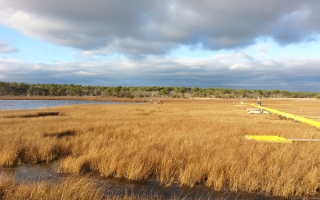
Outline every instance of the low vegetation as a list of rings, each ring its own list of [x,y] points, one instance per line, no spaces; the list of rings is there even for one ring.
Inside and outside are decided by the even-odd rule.
[[[240,191],[292,198],[298,196],[304,197],[319,194],[320,186],[320,161],[318,156],[320,152],[320,144],[315,142],[296,142],[292,144],[258,143],[244,139],[246,135],[276,135],[288,138],[320,138],[320,132],[315,128],[304,124],[281,118],[273,114],[265,115],[253,115],[247,114],[246,108],[251,106],[246,104],[239,104],[235,100],[173,99],[160,99],[164,104],[127,104],[105,105],[83,105],[59,107],[48,109],[40,109],[44,113],[60,113],[54,116],[48,115],[33,117],[22,117],[28,115],[38,115],[39,110],[19,111],[0,111],[0,139],[3,143],[0,147],[0,166],[10,166],[25,163],[50,162],[56,160],[61,161],[55,171],[76,175],[81,177],[90,172],[98,173],[105,177],[115,177],[139,181],[154,179],[166,186],[176,183],[182,186],[187,186],[191,187],[199,185],[206,186],[219,191]],[[319,101],[312,99],[264,99],[262,105],[298,115],[316,116],[320,114]],[[11,190],[2,190],[4,183],[0,183],[0,195],[6,197],[24,195],[40,195],[41,191],[47,191],[47,187],[61,187],[64,183],[53,186],[48,183],[42,185],[23,184],[18,186],[10,186]],[[97,200],[102,196],[98,191],[83,179],[68,179],[67,182],[75,182],[74,191],[78,190],[85,194],[78,195],[94,195]],[[89,186],[83,189],[77,186],[78,182]],[[243,103],[257,103],[249,99]],[[76,199],[92,199],[85,196]],[[26,193],[26,188],[33,192]],[[90,189],[94,192],[84,192]]]

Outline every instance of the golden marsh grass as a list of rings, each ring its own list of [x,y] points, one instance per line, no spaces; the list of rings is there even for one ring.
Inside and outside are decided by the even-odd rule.
[[[61,107],[37,110],[0,111],[0,139],[2,144],[0,148],[0,165],[7,166],[24,163],[48,162],[59,159],[61,160],[57,171],[80,175],[90,172],[99,172],[102,176],[122,178],[140,181],[152,178],[157,180],[160,184],[167,185],[175,183],[186,186],[204,185],[216,190],[235,191],[241,191],[253,193],[263,193],[276,196],[288,197],[316,195],[320,188],[320,143],[312,142],[297,142],[291,144],[258,143],[244,139],[246,135],[276,135],[288,138],[320,138],[320,130],[308,125],[284,119],[273,114],[265,115],[255,115],[247,114],[246,108],[250,105],[235,106],[240,100],[204,99],[162,99],[163,105],[151,104],[82,105]],[[302,116],[320,116],[320,102],[312,99],[307,100],[299,99],[264,99],[262,103],[267,107]],[[59,113],[55,115],[39,115],[39,113]],[[256,103],[256,100],[244,100],[248,103]]]
[[[54,200],[59,199],[64,200],[77,199],[81,200],[96,199],[103,199],[104,195],[96,183],[86,178],[74,177],[69,178],[65,178],[57,182],[52,182],[48,181],[42,182],[25,182],[15,186],[15,179],[8,177],[5,178],[0,180],[0,199],[9,200],[13,199],[18,200],[23,200],[27,199],[40,200],[46,199],[47,200]]]

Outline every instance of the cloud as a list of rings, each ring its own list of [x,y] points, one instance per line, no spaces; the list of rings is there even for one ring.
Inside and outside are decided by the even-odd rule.
[[[85,71],[81,71],[83,70],[79,71],[73,72],[75,75],[86,76],[94,76],[98,74],[89,72]]]
[[[125,1],[111,0],[98,0],[94,1],[82,0],[55,1],[21,0],[0,1],[0,23],[17,29],[27,35],[59,45],[77,48],[83,50],[88,54],[106,54],[115,52],[137,58],[149,55],[167,55],[171,50],[180,46],[200,46],[212,50],[242,48],[255,43],[258,38],[268,37],[283,45],[308,41],[317,39],[316,35],[320,33],[320,2],[316,0],[303,1],[295,0],[289,2],[276,0],[264,1],[247,0],[243,1],[233,0],[228,1],[214,0],[202,0],[198,1],[188,0],[166,0],[160,1],[138,0]]]
[[[250,65],[241,63],[237,63],[233,64],[233,65],[229,67],[229,69],[234,70],[241,69],[245,69],[250,68]]]
[[[18,49],[14,47],[7,44],[7,43],[3,41],[1,42],[0,43],[0,53],[10,53],[17,52],[18,50]]]
[[[39,63],[27,63],[17,60],[4,59],[0,57],[0,67],[1,81],[15,82],[40,83],[50,83],[92,85],[111,86],[170,86],[203,87],[247,89],[276,89],[296,91],[315,91],[320,92],[320,79],[318,75],[318,67],[320,63],[320,58],[309,59],[299,58],[292,58],[275,60],[271,59],[260,59],[242,60],[249,55],[237,51],[236,53],[224,54],[214,56],[207,58],[183,58],[148,56],[142,60],[132,60],[124,57],[108,61],[84,62],[64,62],[47,64]],[[233,60],[234,65],[230,65],[226,60]],[[266,66],[266,62],[272,63]]]

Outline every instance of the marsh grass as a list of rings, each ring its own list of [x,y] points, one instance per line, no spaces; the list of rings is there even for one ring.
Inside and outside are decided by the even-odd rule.
[[[32,115],[36,110],[24,111],[0,111],[0,139],[3,145],[0,146],[0,165],[10,166],[22,163],[49,162],[60,158],[60,164],[57,171],[81,176],[90,172],[95,172],[107,177],[124,178],[137,181],[143,181],[151,178],[166,186],[174,184],[191,187],[199,185],[209,187],[219,191],[240,191],[286,197],[305,196],[318,194],[320,186],[320,161],[318,156],[320,152],[320,144],[313,142],[297,142],[291,144],[258,143],[244,139],[246,135],[276,135],[288,138],[320,138],[320,132],[316,128],[290,120],[282,119],[275,115],[248,115],[246,109],[249,105],[235,106],[234,100],[172,100],[166,99],[162,105],[148,104],[104,105],[83,105],[59,107],[41,111],[64,113],[64,115],[29,118],[7,118],[6,116]],[[319,101],[275,100],[263,100],[269,107],[291,113],[302,109],[302,113],[308,115],[320,115]],[[248,103],[257,103],[253,100],[248,100]]]

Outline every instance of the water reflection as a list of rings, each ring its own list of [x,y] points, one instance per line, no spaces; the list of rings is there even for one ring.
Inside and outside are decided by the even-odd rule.
[[[33,109],[46,108],[58,106],[62,106],[80,104],[117,104],[120,102],[116,102],[96,101],[89,101],[71,100],[0,100],[0,110],[7,110],[26,109]]]
[[[31,181],[32,182],[37,181],[54,180],[59,178],[59,174],[55,173],[54,169],[57,164],[57,163],[52,164],[50,163],[46,163],[42,164],[39,164],[21,165],[14,167],[0,167],[0,177],[3,176],[10,175],[14,176],[16,182],[19,183],[27,181]]]

